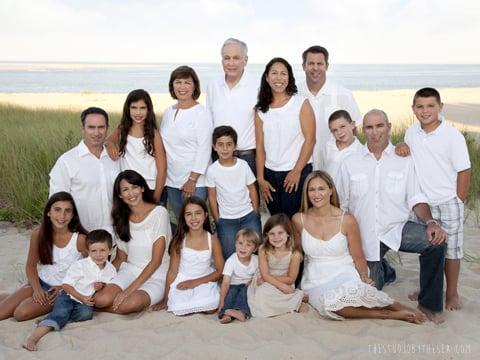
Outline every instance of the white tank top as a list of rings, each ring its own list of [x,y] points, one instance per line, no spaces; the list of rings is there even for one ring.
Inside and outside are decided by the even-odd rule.
[[[143,176],[147,182],[148,185],[151,190],[155,190],[157,171],[155,158],[147,153],[143,142],[144,138],[139,138],[128,135],[125,150],[124,156],[120,157],[120,162],[121,170],[134,170]]]
[[[73,263],[83,257],[81,253],[77,249],[77,245],[78,233],[74,233],[67,245],[62,248],[60,248],[54,245],[52,251],[53,264],[37,264],[37,270],[39,278],[46,283],[52,286],[57,286],[61,285],[68,269]]]

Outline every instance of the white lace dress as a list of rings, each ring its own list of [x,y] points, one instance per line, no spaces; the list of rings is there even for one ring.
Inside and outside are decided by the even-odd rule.
[[[200,251],[186,247],[184,239],[180,257],[180,262],[178,274],[174,281],[171,285],[169,290],[167,306],[169,312],[173,312],[176,315],[184,315],[192,313],[208,311],[218,308],[220,295],[219,288],[217,282],[207,282],[192,289],[182,290],[176,288],[177,284],[183,281],[199,278],[210,274],[215,270],[212,266],[212,253],[211,234],[208,232],[208,249]]]
[[[361,281],[360,277],[354,265],[353,260],[349,252],[346,236],[340,231],[327,241],[315,238],[304,228],[301,236],[303,249],[305,253],[305,261],[301,287],[309,296],[309,303],[318,310],[321,315],[336,320],[343,320],[344,318],[334,312],[346,307],[364,307],[368,308],[383,307],[393,304],[394,300],[387,294]]]

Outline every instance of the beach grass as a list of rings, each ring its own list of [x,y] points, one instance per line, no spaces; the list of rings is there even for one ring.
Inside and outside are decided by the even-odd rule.
[[[0,105],[0,180],[0,220],[12,221],[24,225],[38,223],[41,218],[43,208],[48,196],[49,172],[60,155],[78,144],[81,139],[79,112],[63,110],[31,109],[10,105]],[[477,209],[480,195],[480,144],[473,135],[465,133],[472,164],[472,175],[468,201],[469,208]],[[392,143],[402,142],[405,129],[395,128],[392,134]],[[110,129],[117,125],[120,117],[119,113],[110,114]],[[364,139],[360,134],[360,140],[364,143]]]

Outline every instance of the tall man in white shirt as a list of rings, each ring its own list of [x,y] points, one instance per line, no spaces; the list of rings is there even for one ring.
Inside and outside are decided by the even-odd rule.
[[[363,119],[363,131],[366,136],[367,141],[363,150],[346,158],[341,167],[338,189],[342,208],[353,214],[359,223],[363,248],[370,271],[370,276],[375,282],[377,288],[381,289],[385,283],[396,280],[394,271],[383,258],[388,249],[420,254],[420,291],[418,297],[419,307],[431,321],[441,322],[442,318],[439,314],[443,309],[443,273],[446,245],[446,234],[432,217],[425,195],[420,192],[420,187],[415,174],[414,164],[410,157],[400,157],[395,154],[395,150],[389,139],[391,126],[384,111],[374,109],[368,112]],[[409,221],[411,209],[426,225]]]
[[[260,79],[255,79],[246,72],[245,67],[248,61],[248,49],[246,44],[242,41],[232,38],[228,38],[224,43],[221,49],[222,63],[224,75],[213,80],[208,84],[206,91],[206,99],[207,107],[212,115],[214,128],[223,125],[231,126],[237,132],[238,136],[237,148],[235,155],[248,163],[254,174],[256,174],[255,157],[255,151],[256,147],[255,138],[254,115],[254,107],[257,101]]]
[[[309,99],[315,114],[316,124],[316,143],[313,153],[313,170],[319,170],[320,166],[320,156],[323,148],[332,136],[328,126],[328,118],[334,111],[341,110],[346,110],[358,127],[362,121],[359,109],[351,91],[345,88],[339,84],[327,78],[327,72],[329,64],[329,53],[324,47],[316,45],[310,47],[303,52],[302,57],[302,64],[306,77],[306,82],[299,85],[299,93]]]
[[[112,233],[111,210],[112,205],[113,183],[120,170],[119,163],[109,157],[104,147],[108,126],[108,114],[101,108],[91,107],[81,112],[81,126],[83,138],[77,146],[60,156],[50,173],[50,196],[55,193],[61,191],[69,192],[74,198],[82,225],[89,231],[96,229],[103,229]]]

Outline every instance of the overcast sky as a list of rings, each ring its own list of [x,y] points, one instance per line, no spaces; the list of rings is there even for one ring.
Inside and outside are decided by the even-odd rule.
[[[249,62],[264,63],[274,56],[281,56],[294,63],[300,63],[301,52],[310,45],[317,44],[327,47],[333,63],[480,63],[480,1],[471,0],[296,0],[60,0],[0,0],[0,61],[147,62],[218,62],[220,58],[220,46],[227,37],[236,37],[247,42],[249,47]]]

